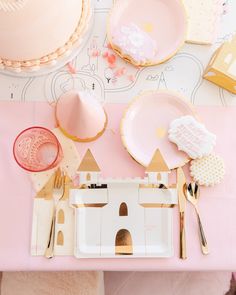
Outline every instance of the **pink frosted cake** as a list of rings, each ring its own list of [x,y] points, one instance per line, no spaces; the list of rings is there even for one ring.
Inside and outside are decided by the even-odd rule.
[[[0,68],[13,70],[17,72],[28,70],[37,70],[46,65],[55,64],[60,57],[70,54],[71,51],[85,32],[88,26],[88,23],[91,18],[91,13],[90,0],[7,0],[0,0]]]

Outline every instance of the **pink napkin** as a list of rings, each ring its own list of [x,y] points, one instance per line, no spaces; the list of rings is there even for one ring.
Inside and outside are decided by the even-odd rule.
[[[216,152],[224,158],[227,172],[223,183],[213,188],[202,188],[200,204],[200,209],[211,253],[207,257],[202,255],[200,251],[196,220],[193,209],[189,203],[187,209],[187,226],[186,230],[188,253],[188,259],[183,262],[178,258],[179,246],[179,219],[177,207],[174,211],[174,240],[175,256],[170,259],[131,259],[128,263],[126,259],[97,259],[78,260],[72,257],[58,257],[52,261],[47,261],[42,257],[30,257],[30,241],[32,208],[34,192],[28,176],[15,162],[12,155],[12,145],[17,134],[23,129],[33,125],[40,125],[50,128],[54,128],[53,115],[53,109],[46,103],[18,103],[0,102],[0,109],[0,214],[0,270],[85,270],[89,269],[98,270],[205,270],[236,270],[236,224],[235,219],[236,197],[236,180],[235,176],[236,159],[235,155],[236,145],[236,132],[234,132],[236,108],[216,107],[196,107],[197,112],[209,130],[217,135],[217,141]],[[92,150],[102,170],[103,176],[140,176],[144,175],[144,169],[131,158],[121,143],[119,132],[119,124],[125,105],[119,104],[107,104],[106,109],[108,114],[109,122],[106,132],[100,139],[95,142],[77,145],[80,154],[82,157],[88,147]]]

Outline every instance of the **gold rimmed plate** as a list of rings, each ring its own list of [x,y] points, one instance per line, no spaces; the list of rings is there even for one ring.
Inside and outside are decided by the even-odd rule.
[[[178,94],[170,91],[162,90],[158,91],[154,91],[146,92],[135,98],[125,112],[122,119],[121,126],[121,135],[124,146],[130,154],[137,162],[146,167],[149,163],[156,149],[160,149],[161,152],[169,168],[172,169],[182,166],[189,161],[189,157],[183,152],[178,151],[176,145],[170,142],[168,138],[168,131],[171,121],[185,115],[190,115],[196,117],[196,115],[191,104],[189,103]]]
[[[123,58],[129,62],[137,66],[148,66],[160,64],[175,55],[185,42],[187,29],[187,17],[184,5],[181,0],[116,0],[114,5],[110,13],[108,21],[108,39],[113,49]]]

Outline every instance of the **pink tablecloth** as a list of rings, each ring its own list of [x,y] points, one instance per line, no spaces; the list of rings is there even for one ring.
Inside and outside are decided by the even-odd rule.
[[[217,134],[218,139],[216,151],[225,158],[227,174],[223,183],[216,187],[209,189],[202,189],[200,208],[211,253],[209,256],[203,256],[200,251],[196,221],[192,207],[188,204],[187,217],[187,227],[186,232],[187,236],[188,258],[185,262],[178,258],[179,248],[179,226],[177,207],[175,211],[174,239],[175,257],[168,259],[96,259],[78,260],[73,257],[57,257],[52,260],[47,260],[42,257],[30,257],[30,246],[31,221],[33,198],[33,191],[27,174],[16,165],[12,155],[12,145],[15,137],[22,129],[34,125],[40,125],[48,127],[54,127],[52,109],[47,103],[18,103],[0,102],[0,109],[0,243],[0,270],[116,270],[204,270],[236,270],[236,222],[235,218],[236,206],[236,133],[234,129],[236,120],[236,108],[210,107],[197,107],[197,111],[209,129]],[[94,143],[86,144],[78,144],[79,153],[83,154],[88,146],[92,149],[102,168],[104,176],[139,176],[144,174],[144,169],[132,160],[121,144],[119,133],[119,123],[125,105],[110,104],[106,106],[109,119],[108,128],[103,137]]]

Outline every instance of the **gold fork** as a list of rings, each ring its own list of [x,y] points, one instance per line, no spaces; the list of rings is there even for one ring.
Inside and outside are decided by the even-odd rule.
[[[43,255],[47,258],[52,258],[54,255],[55,234],[55,229],[56,217],[57,207],[61,199],[63,198],[65,190],[65,177],[64,172],[61,171],[60,168],[56,171],[55,176],[53,188],[53,199],[54,203],[53,212],[50,230],[48,242],[47,247],[45,251],[45,255]]]

